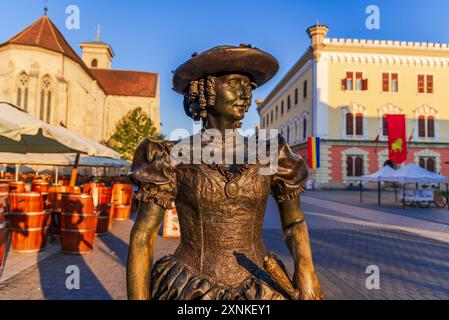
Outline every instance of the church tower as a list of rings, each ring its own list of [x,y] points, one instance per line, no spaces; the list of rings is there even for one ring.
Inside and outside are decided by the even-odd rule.
[[[112,47],[108,44],[100,40],[100,26],[98,26],[97,35],[95,41],[81,43],[80,46],[82,49],[82,59],[85,64],[90,68],[97,69],[111,69],[111,62],[114,57],[114,53]]]

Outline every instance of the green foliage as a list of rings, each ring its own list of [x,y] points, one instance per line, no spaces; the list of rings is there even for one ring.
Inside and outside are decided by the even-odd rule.
[[[164,136],[157,132],[151,120],[145,112],[140,107],[131,111],[122,118],[116,125],[115,132],[107,142],[106,145],[118,152],[122,155],[122,158],[127,160],[132,161],[134,153],[141,141],[148,137],[159,140],[164,139]]]

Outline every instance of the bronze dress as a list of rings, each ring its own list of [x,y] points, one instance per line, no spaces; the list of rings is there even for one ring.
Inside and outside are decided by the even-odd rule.
[[[144,140],[137,149],[130,176],[139,186],[138,199],[145,202],[152,200],[163,208],[170,209],[174,201],[178,213],[181,231],[180,244],[175,253],[167,256],[155,263],[151,273],[151,295],[154,300],[190,300],[197,299],[220,300],[233,300],[237,299],[258,300],[286,299],[287,295],[271,279],[263,269],[263,259],[268,253],[262,238],[262,230],[264,215],[268,197],[271,192],[278,202],[296,198],[309,175],[308,167],[303,159],[291,151],[283,138],[279,136],[279,156],[277,173],[273,175],[259,175],[260,163],[228,166],[200,164],[186,164],[172,165],[169,152],[175,143],[167,141]],[[279,259],[280,266],[284,267]]]

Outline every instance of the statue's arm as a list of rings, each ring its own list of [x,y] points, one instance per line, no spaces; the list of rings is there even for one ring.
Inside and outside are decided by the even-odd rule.
[[[150,290],[150,275],[153,262],[153,252],[154,244],[157,234],[162,222],[165,210],[152,201],[148,203],[141,202],[138,211],[137,219],[132,229],[131,233],[127,266],[127,286],[128,298],[131,300],[147,300],[151,299]]]
[[[313,262],[308,231],[307,226],[304,219],[304,215],[300,208],[299,196],[294,199],[277,203],[280,212],[283,230],[286,243],[293,258],[295,271],[294,276],[294,281],[295,287],[300,291],[300,300],[318,300],[323,298],[319,280],[316,274]]]

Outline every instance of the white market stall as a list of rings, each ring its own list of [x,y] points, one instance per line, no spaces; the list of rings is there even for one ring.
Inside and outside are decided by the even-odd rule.
[[[381,205],[380,190],[380,186],[381,182],[388,182],[402,184],[402,202],[404,208],[406,202],[424,202],[429,203],[434,202],[434,194],[432,189],[419,189],[417,185],[425,183],[430,184],[434,183],[437,184],[446,184],[446,191],[449,192],[448,179],[449,178],[427,170],[415,164],[409,164],[396,171],[387,166],[375,173],[370,175],[361,177],[361,181],[370,182],[378,182],[378,204]],[[416,184],[416,190],[406,190],[406,184]],[[362,187],[361,189],[361,202],[362,200]]]
[[[406,191],[406,185],[409,184],[431,183],[440,184],[446,184],[446,192],[449,189],[448,184],[448,178],[444,176],[438,174],[427,170],[415,164],[410,164],[403,167],[399,170],[392,174],[388,181],[402,184],[403,188],[402,197],[402,202],[404,207],[406,202],[420,201],[425,202],[433,202],[433,191],[430,189],[418,190],[420,189]]]

